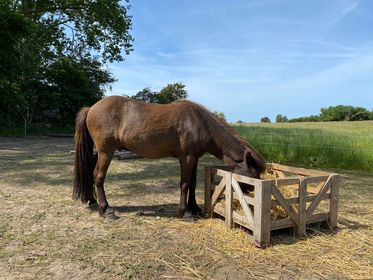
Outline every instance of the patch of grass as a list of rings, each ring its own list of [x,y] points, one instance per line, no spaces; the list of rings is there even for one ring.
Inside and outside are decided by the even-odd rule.
[[[311,167],[326,168],[332,168],[371,171],[373,171],[373,121],[365,121],[363,122],[336,122],[314,123],[285,123],[263,124],[256,124],[234,125],[238,132],[250,143],[256,148],[270,161],[280,163],[295,164],[299,164]]]
[[[32,218],[33,219],[37,222],[39,222],[45,219],[46,215],[46,213],[42,211],[43,212],[40,212],[34,215]]]

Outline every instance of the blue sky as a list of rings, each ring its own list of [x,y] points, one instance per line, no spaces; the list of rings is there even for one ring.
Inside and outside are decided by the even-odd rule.
[[[269,116],[273,121],[278,112],[291,118],[319,113],[320,108],[341,104],[360,106],[373,110],[373,0],[237,0],[233,1],[211,0],[157,0],[132,0],[130,13],[133,17],[134,50],[123,62],[110,65],[110,70],[118,80],[107,94],[131,95],[148,86],[157,91],[167,84],[179,81],[185,83],[191,100],[201,103],[211,110],[223,111],[230,122],[240,120],[251,122],[259,121],[262,116]]]

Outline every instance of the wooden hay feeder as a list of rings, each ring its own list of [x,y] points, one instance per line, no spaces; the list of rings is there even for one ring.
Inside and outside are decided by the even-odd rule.
[[[317,222],[326,222],[331,229],[337,226],[337,222],[340,178],[338,174],[330,174],[319,171],[293,167],[272,163],[266,168],[273,179],[256,179],[232,173],[227,167],[206,167],[205,174],[205,211],[210,216],[217,214],[225,218],[226,227],[232,228],[235,224],[244,227],[252,232],[254,245],[265,249],[270,243],[271,231],[286,228],[295,228],[298,235],[304,235],[306,231],[306,225]],[[253,190],[245,193],[242,191],[239,183],[244,183],[253,186]],[[285,186],[293,190],[290,196],[281,190]],[[277,209],[282,209],[283,215],[274,215]]]

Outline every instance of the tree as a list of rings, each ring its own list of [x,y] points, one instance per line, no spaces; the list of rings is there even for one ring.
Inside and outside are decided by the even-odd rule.
[[[224,113],[219,111],[213,111],[212,114],[218,118],[222,119],[226,121],[226,118]]]
[[[151,88],[147,87],[149,88],[145,88],[137,93],[137,94],[131,97],[131,98],[149,103],[158,103],[158,99],[157,94],[159,94],[155,91],[152,91]]]
[[[287,117],[280,114],[279,113],[276,117],[276,121],[277,123],[288,122],[288,118]]]
[[[17,121],[20,116],[18,114],[19,111],[17,107],[19,104],[21,95],[19,82],[19,77],[22,71],[22,65],[20,61],[20,51],[19,46],[23,37],[28,35],[30,31],[26,22],[23,16],[13,13],[6,9],[3,2],[0,2],[0,94],[1,98],[0,107],[0,125],[10,125]]]
[[[271,120],[267,117],[262,117],[260,121],[260,122],[265,123],[271,123]]]
[[[185,85],[181,82],[177,82],[175,83],[169,84],[160,91],[157,95],[158,103],[165,104],[171,103],[171,102],[182,99],[186,99],[188,96],[188,94],[185,88]]]
[[[370,113],[366,108],[360,107],[353,107],[349,115],[349,120],[352,121],[356,121],[369,120],[370,118]]]
[[[40,103],[40,112],[45,113],[41,115],[44,117],[46,111],[52,119],[58,123],[73,123],[76,113],[81,107],[93,104],[102,98],[105,90],[108,85],[115,80],[110,73],[101,69],[101,63],[97,60],[88,58],[80,61],[75,61],[69,58],[62,58],[51,65],[46,74],[46,78],[49,86],[47,89],[48,95],[44,97]],[[52,108],[55,114],[50,115],[50,104],[53,104]]]
[[[370,114],[368,110],[364,108],[360,107],[347,106],[343,105],[339,105],[337,106],[331,106],[327,108],[323,108],[321,109],[320,118],[322,121],[352,121],[365,120],[369,120],[370,116]]]
[[[0,91],[6,93],[6,101],[0,105],[1,124],[12,119],[18,122],[22,119],[27,123],[34,119],[42,120],[45,116],[42,111],[60,111],[63,121],[74,118],[77,109],[85,105],[90,105],[104,94],[104,89],[114,81],[109,72],[103,67],[105,63],[124,60],[124,54],[129,54],[132,49],[133,38],[129,33],[131,26],[131,17],[127,14],[128,6],[122,5],[119,0],[0,0],[0,72],[4,69],[13,69],[0,74]],[[62,75],[53,75],[53,71],[61,71]],[[70,73],[69,77],[63,73]],[[67,110],[70,104],[71,110]]]
[[[14,12],[24,15],[28,20],[36,24],[43,33],[44,40],[36,40],[50,48],[51,53],[68,55],[81,58],[85,58],[100,55],[103,62],[109,61],[110,62],[123,60],[122,51],[127,54],[132,50],[132,43],[133,39],[129,32],[131,25],[131,17],[127,15],[128,6],[122,6],[119,0],[25,0],[4,0],[8,8]]]
[[[165,87],[159,92],[155,91],[152,91],[151,88],[145,88],[137,93],[136,95],[131,96],[131,98],[138,100],[139,100],[150,103],[168,104],[174,101],[187,98],[188,94],[183,83],[179,82],[175,82],[177,83],[169,84]]]
[[[289,122],[318,122],[320,121],[320,117],[316,115],[310,115],[312,116],[307,116],[303,117],[290,119]]]

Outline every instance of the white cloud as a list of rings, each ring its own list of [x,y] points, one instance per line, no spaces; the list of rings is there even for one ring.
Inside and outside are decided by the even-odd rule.
[[[328,25],[330,27],[334,25],[340,21],[345,17],[351,13],[358,7],[359,3],[357,0],[350,0],[346,2],[346,1],[337,2],[338,4],[337,8],[333,13],[329,22]]]

